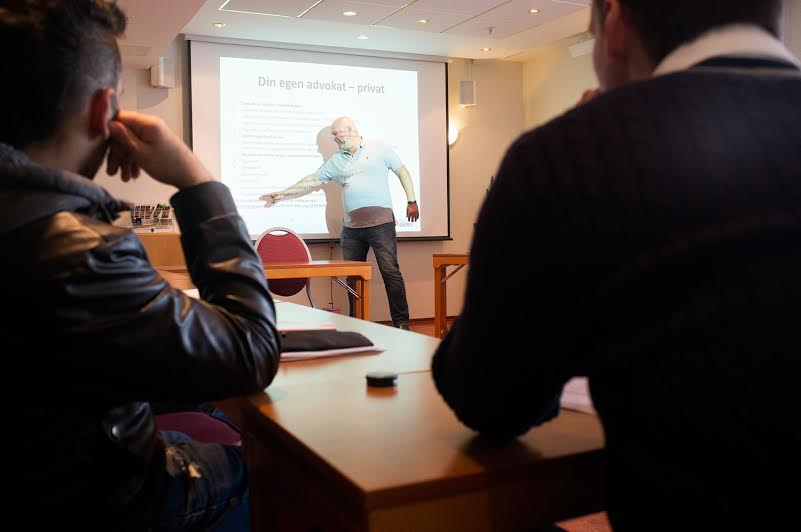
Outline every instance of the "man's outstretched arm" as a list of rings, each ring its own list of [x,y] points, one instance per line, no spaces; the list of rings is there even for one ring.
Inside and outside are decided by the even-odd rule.
[[[259,199],[266,202],[265,206],[270,207],[280,201],[292,199],[304,196],[312,192],[323,184],[320,179],[316,174],[311,174],[306,176],[297,182],[281,191],[266,194],[259,197]]]

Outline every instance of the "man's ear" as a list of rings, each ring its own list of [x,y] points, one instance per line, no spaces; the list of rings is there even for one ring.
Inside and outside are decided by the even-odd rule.
[[[626,57],[630,29],[623,8],[618,0],[603,0],[603,9],[605,13],[603,23],[607,57],[611,58],[618,61],[624,60]]]
[[[90,103],[89,116],[89,124],[90,134],[93,136],[99,135],[105,140],[110,137],[110,123],[117,112],[116,97],[116,92],[113,88],[105,87],[95,91],[92,95]]]

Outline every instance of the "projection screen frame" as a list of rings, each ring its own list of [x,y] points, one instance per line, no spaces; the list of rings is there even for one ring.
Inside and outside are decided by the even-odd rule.
[[[270,49],[323,53],[369,57],[380,59],[399,59],[437,63],[441,63],[444,69],[445,125],[444,137],[445,149],[445,188],[446,202],[445,200],[447,233],[440,236],[402,236],[402,232],[397,234],[397,242],[423,242],[452,241],[451,224],[450,180],[450,147],[448,142],[449,120],[449,73],[448,64],[452,61],[446,57],[394,52],[331,47],[273,42],[187,34],[183,36],[186,42],[186,74],[183,81],[185,109],[187,113],[184,121],[185,141],[193,150],[194,128],[192,102],[192,55],[191,46],[193,41],[254,47]],[[337,236],[329,238],[304,238],[305,242],[312,244],[335,244],[341,242]]]

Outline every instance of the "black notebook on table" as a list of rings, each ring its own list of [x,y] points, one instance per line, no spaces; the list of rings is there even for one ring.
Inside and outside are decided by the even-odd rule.
[[[282,360],[293,360],[319,357],[355,354],[370,352],[379,352],[383,350],[376,347],[370,340],[360,333],[343,331],[327,330],[303,330],[301,331],[293,331],[281,332]]]

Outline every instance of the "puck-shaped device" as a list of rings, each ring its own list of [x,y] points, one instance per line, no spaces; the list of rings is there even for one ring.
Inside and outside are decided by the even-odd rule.
[[[391,387],[397,385],[397,373],[382,371],[374,371],[366,373],[367,386],[378,387]]]

